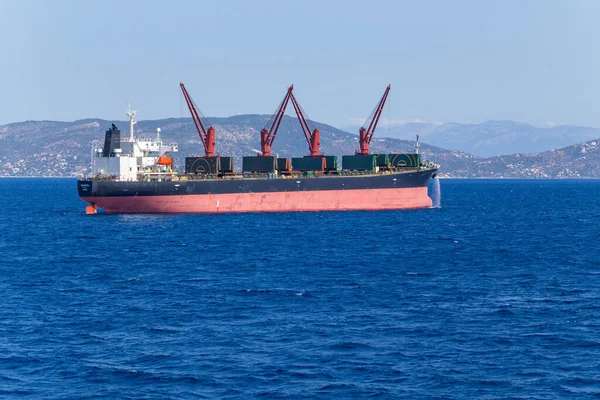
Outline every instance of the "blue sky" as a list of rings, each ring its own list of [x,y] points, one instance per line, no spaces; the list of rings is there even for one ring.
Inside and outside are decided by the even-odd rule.
[[[0,0],[0,94],[0,124],[25,120],[73,120],[87,118],[124,119],[124,107],[129,100],[141,119],[187,116],[178,83],[183,81],[200,109],[208,116],[273,112],[290,84],[294,83],[296,97],[312,119],[343,128],[367,117],[389,82],[393,85],[383,118],[393,121],[481,122],[492,119],[510,119],[542,126],[561,124],[600,126],[600,23],[600,1],[589,0],[419,1],[99,1],[24,1]]]

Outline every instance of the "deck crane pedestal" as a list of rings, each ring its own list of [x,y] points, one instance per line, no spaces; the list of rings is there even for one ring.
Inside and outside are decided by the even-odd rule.
[[[266,129],[269,124],[268,122],[260,132],[261,144],[261,155],[266,157],[271,155],[271,146],[276,136],[288,103],[292,94],[293,88],[292,84],[288,89],[286,94],[284,98],[276,111],[270,119],[271,123],[269,130]]]
[[[209,126],[207,130],[202,120],[201,115],[194,102],[189,94],[186,89],[183,83],[180,83],[180,86],[195,125],[205,150],[205,157],[213,157],[215,150],[215,130],[213,126]]]
[[[373,136],[382,112],[390,90],[392,85],[388,85],[382,97],[368,119],[366,120],[364,125],[360,128],[359,133],[359,142],[360,150],[355,154],[360,155],[369,155],[369,145]],[[364,129],[368,122],[370,122],[368,128]]]

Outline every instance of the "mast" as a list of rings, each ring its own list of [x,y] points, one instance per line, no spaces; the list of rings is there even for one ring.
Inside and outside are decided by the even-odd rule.
[[[416,154],[419,154],[419,149],[420,145],[419,140],[419,136],[417,133],[416,138],[416,145],[415,143]]]
[[[130,122],[130,137],[129,141],[132,142],[134,141],[134,125],[137,124],[136,118],[137,112],[138,111],[131,110],[131,106],[128,102],[126,110],[126,114],[129,118]]]

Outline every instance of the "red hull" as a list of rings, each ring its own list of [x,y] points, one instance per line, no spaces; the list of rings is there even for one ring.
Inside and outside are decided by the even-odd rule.
[[[192,213],[245,212],[269,212],[345,210],[378,210],[426,208],[432,206],[432,202],[427,193],[427,187],[408,188],[341,190],[282,192],[244,193],[204,195],[178,195],[156,196],[118,197],[81,197],[84,201],[92,203],[110,213]]]

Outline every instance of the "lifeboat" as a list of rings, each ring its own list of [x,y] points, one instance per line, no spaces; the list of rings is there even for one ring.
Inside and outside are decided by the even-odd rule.
[[[169,165],[173,165],[173,158],[168,156],[159,156],[157,162],[158,165],[163,165],[165,166]]]

